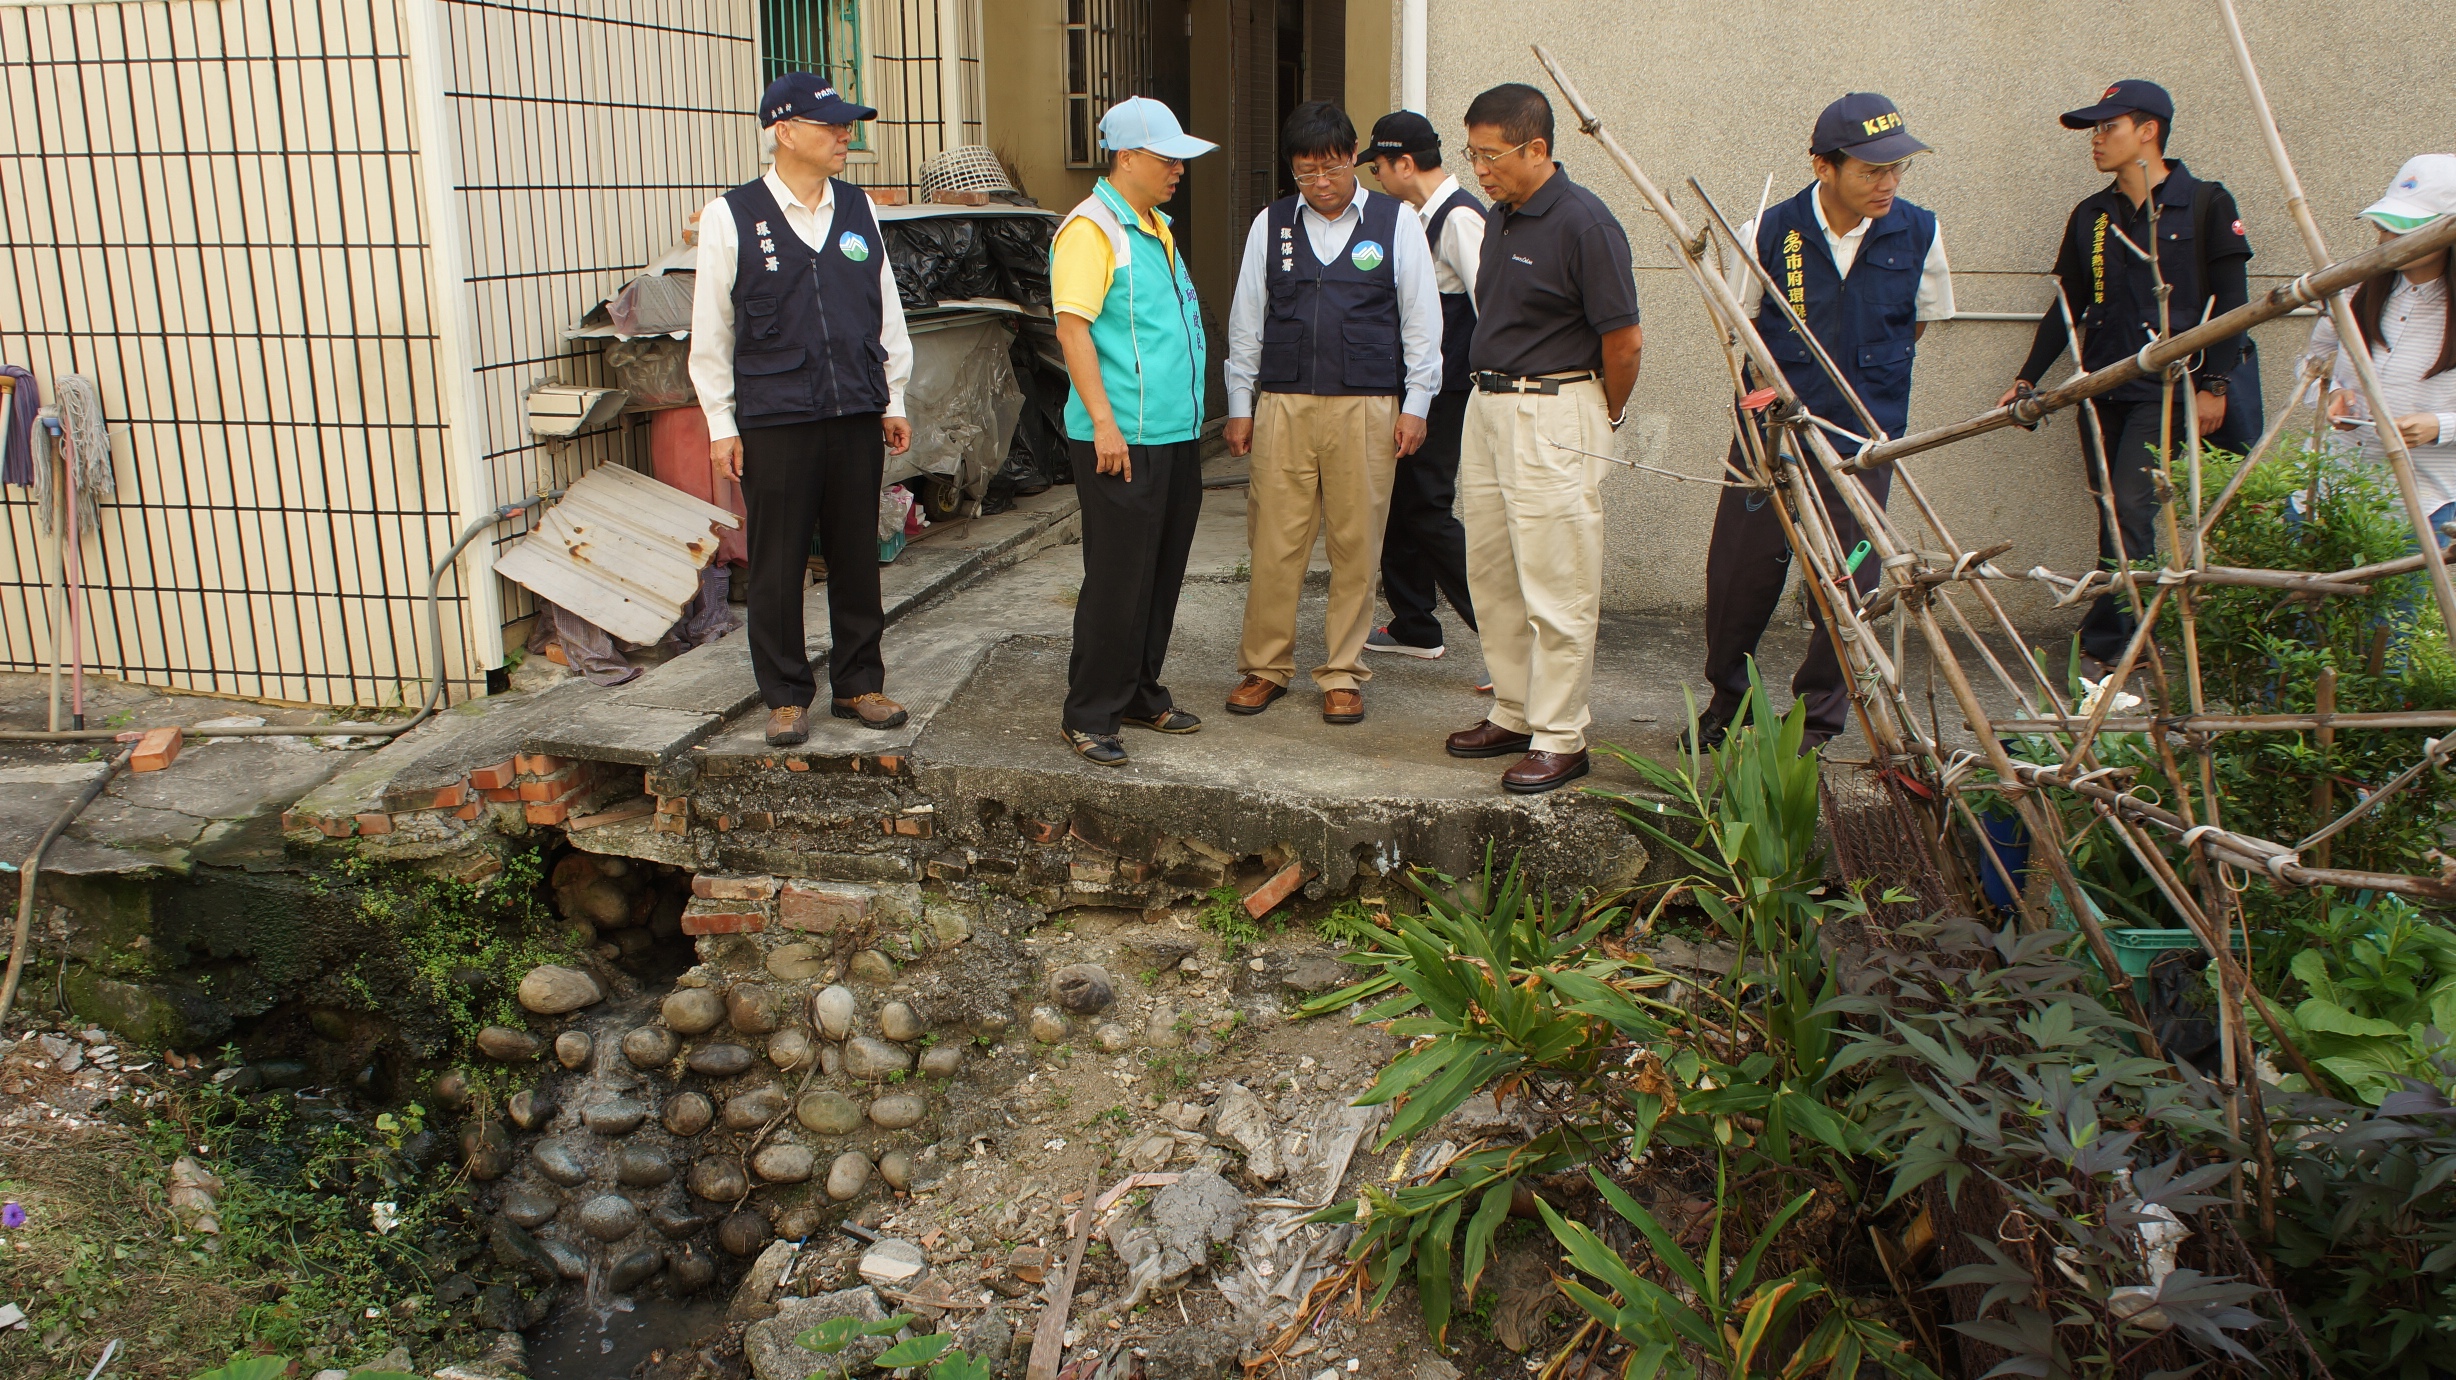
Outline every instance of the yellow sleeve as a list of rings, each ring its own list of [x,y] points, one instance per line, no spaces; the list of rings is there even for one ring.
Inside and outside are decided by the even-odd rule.
[[[1053,243],[1051,273],[1053,310],[1072,313],[1088,321],[1099,318],[1114,269],[1114,253],[1107,235],[1091,220],[1079,218],[1063,228]]]

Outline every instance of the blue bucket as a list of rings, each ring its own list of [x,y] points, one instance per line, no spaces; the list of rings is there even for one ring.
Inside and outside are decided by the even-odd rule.
[[[2000,910],[2013,910],[2026,879],[2030,847],[2025,825],[2018,817],[2004,817],[1982,814],[1978,818],[1994,856],[1981,855],[1982,883],[1985,899]],[[2006,876],[2004,868],[2011,868],[2012,876]],[[1999,869],[1998,858],[2004,866]]]

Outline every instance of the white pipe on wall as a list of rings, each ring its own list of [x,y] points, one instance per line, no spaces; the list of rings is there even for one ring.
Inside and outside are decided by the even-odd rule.
[[[1428,49],[1427,44],[1428,0],[1401,0],[1401,58],[1402,108],[1426,114]]]

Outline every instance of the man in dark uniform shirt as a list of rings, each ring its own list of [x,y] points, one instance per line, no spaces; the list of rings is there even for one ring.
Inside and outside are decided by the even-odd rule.
[[[2202,181],[2165,154],[2173,123],[2173,103],[2162,86],[2127,79],[2108,87],[2097,104],[2061,116],[2067,129],[2090,130],[2093,165],[2116,180],[2077,205],[2066,225],[2055,270],[2083,338],[2077,354],[2083,371],[2095,371],[2134,355],[2164,330],[2182,331],[2246,303],[2249,247],[2234,199],[2222,184]],[[2081,405],[2095,412],[2077,415],[2088,485],[2100,520],[2099,568],[2112,571],[2122,559],[2139,562],[2157,555],[2156,453],[2168,424],[2178,449],[2189,434],[2183,407],[2194,406],[2203,435],[2217,435],[2238,403],[2230,398],[2231,379],[2247,345],[2240,334],[2206,349],[2193,372],[2195,392],[2167,418],[2160,404],[2165,384],[2155,376],[2139,378]],[[2102,663],[2119,658],[2137,626],[2127,595],[2111,589],[2096,600],[2080,627],[2082,652]],[[2029,356],[2003,403],[2042,383],[2070,340],[2062,308],[2051,304],[2041,321]],[[2099,499],[2110,466],[2116,526],[2110,530]],[[2159,271],[2173,292],[2163,314],[2155,291]],[[2155,238],[2158,270],[2142,257]],[[2100,435],[2109,454],[2097,454]]]

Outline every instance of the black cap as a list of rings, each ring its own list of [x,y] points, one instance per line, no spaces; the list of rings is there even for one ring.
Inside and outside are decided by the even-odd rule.
[[[791,72],[778,77],[765,89],[758,114],[763,128],[788,119],[805,119],[827,124],[846,124],[873,119],[878,115],[875,109],[844,100],[827,79],[811,73]]]
[[[1403,110],[1382,116],[1373,127],[1371,141],[1359,156],[1361,163],[1377,159],[1437,150],[1440,146],[1439,137],[1430,121],[1420,113]]]
[[[2171,129],[2174,110],[2172,99],[2164,88],[2147,80],[2127,79],[2115,83],[2106,89],[2097,104],[2064,113],[2060,118],[2064,127],[2076,130],[2089,129],[2099,123],[2124,114],[2135,114],[2157,119],[2163,129]]]
[[[1850,93],[1826,107],[1817,120],[1810,152],[1820,155],[1845,154],[1873,164],[1889,164],[1929,150],[1928,146],[1909,134],[1899,110],[1889,98],[1877,93]]]

